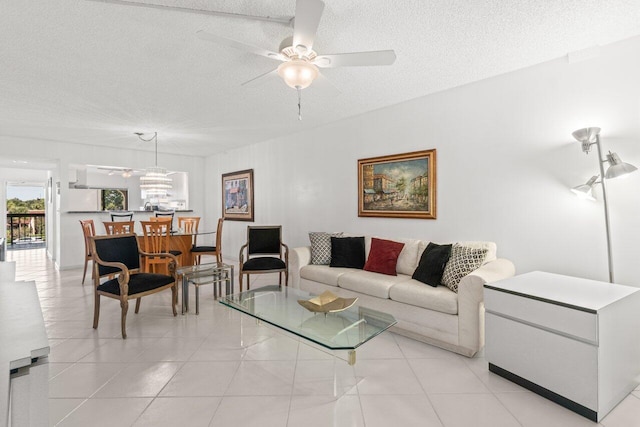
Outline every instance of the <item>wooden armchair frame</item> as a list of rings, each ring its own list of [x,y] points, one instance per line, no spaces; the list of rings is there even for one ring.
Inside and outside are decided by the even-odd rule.
[[[139,312],[142,297],[171,288],[172,294],[171,302],[174,317],[177,315],[177,279],[176,272],[177,260],[174,255],[167,253],[151,253],[140,251],[135,233],[104,236],[95,236],[90,239],[92,251],[94,255],[94,313],[93,328],[97,329],[99,321],[100,309],[100,297],[103,296],[119,300],[121,307],[121,330],[123,339],[126,339],[126,318],[130,299],[136,299],[135,314]],[[169,259],[169,275],[144,273],[140,269],[141,259],[145,257],[165,257]],[[112,248],[103,248],[101,241],[109,240],[121,246],[117,251]],[[101,278],[109,278],[114,275],[118,277],[101,282]],[[122,255],[122,260],[115,260]],[[101,255],[110,260],[102,259]]]
[[[243,275],[247,274],[247,290],[250,290],[250,274],[258,274],[279,273],[279,285],[282,286],[282,272],[285,276],[285,286],[288,286],[288,259],[289,249],[287,245],[282,242],[282,226],[247,226],[247,242],[240,248],[239,259],[239,281],[240,293],[243,289]],[[275,251],[275,244],[271,247],[266,248],[260,245],[254,246],[251,241],[251,235],[254,234],[254,243],[256,235],[254,232],[260,233],[260,231],[270,231],[278,233],[278,243],[279,249]],[[258,255],[257,257],[251,258],[252,255]],[[277,255],[277,257],[269,256],[265,255]],[[271,246],[272,241],[266,246]]]

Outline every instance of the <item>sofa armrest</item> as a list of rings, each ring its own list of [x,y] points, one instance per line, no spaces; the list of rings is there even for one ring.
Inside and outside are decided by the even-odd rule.
[[[311,259],[311,255],[310,246],[305,247],[300,247],[294,248],[290,250],[289,259],[289,267],[290,273],[292,280],[292,287],[299,288],[300,278],[300,269],[304,266],[310,264]]]
[[[458,285],[459,345],[477,351],[484,346],[484,307],[483,303],[484,285],[490,283],[510,277],[515,274],[515,267],[511,261],[504,259],[497,259],[482,266],[463,278]]]

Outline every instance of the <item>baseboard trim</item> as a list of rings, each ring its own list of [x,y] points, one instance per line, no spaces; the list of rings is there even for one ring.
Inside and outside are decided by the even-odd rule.
[[[491,363],[489,363],[489,371],[490,371],[533,392],[554,402],[594,422],[598,422],[598,416],[597,412],[592,410],[569,399],[517,375],[510,372]]]

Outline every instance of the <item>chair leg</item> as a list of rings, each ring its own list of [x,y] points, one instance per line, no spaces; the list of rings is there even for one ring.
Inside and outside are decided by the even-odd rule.
[[[250,274],[247,274],[247,290],[250,290]]]
[[[289,274],[287,269],[285,272],[285,286],[288,287],[288,280]]]
[[[121,330],[123,339],[127,339],[126,328],[126,318],[128,310],[128,300],[124,299],[126,300],[121,300],[121,312],[122,310],[121,319]]]
[[[87,268],[88,263],[88,259],[85,259],[83,275],[82,282],[83,285],[85,280]]]
[[[137,298],[136,300],[135,313],[136,315],[139,311],[139,310],[141,302],[141,298]]]
[[[177,317],[177,312],[176,307],[178,296],[178,286],[177,282],[175,282],[171,289],[172,289],[172,305],[173,315]]]
[[[281,287],[282,283],[282,272],[278,272],[279,276],[279,287]]]
[[[93,329],[97,329],[99,321],[100,307],[100,295],[96,293],[95,292],[94,307],[94,314]]]
[[[241,270],[239,273],[239,292],[242,292],[243,290],[243,273]]]

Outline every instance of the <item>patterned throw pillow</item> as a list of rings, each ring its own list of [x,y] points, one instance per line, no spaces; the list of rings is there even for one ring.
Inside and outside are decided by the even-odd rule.
[[[341,232],[334,233],[320,232],[310,232],[309,237],[311,245],[311,264],[318,265],[329,265],[331,260],[331,236],[340,237],[344,234]]]
[[[442,278],[442,284],[446,286],[454,292],[458,293],[458,285],[462,278],[481,266],[487,254],[488,249],[476,249],[456,244],[453,245],[450,258],[446,265]]]

